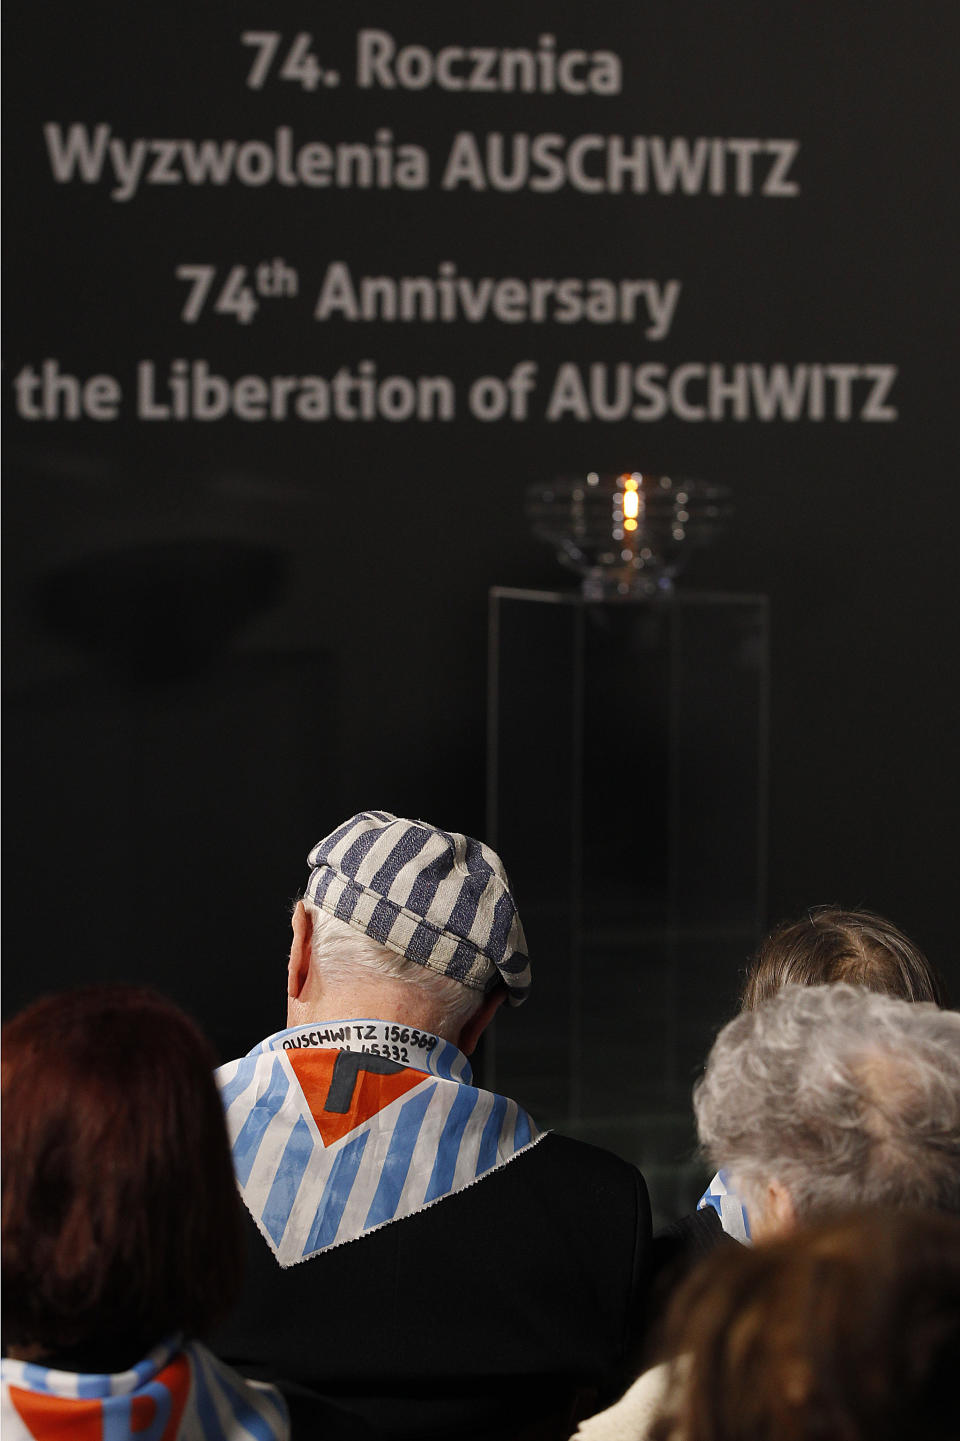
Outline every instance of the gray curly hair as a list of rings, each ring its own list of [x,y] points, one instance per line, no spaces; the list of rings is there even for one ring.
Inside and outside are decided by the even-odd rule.
[[[700,1143],[714,1166],[722,1165],[749,1208],[760,1203],[768,1182],[775,1178],[788,1190],[797,1218],[864,1205],[909,1206],[960,1212],[960,1015],[926,1003],[909,1003],[844,983],[821,986],[787,986],[755,1010],[740,1014],[719,1033],[693,1095]]]

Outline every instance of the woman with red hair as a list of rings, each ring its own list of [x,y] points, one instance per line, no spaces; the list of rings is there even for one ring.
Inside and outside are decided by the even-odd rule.
[[[645,1431],[630,1429],[631,1441],[647,1435],[650,1441],[863,1441],[953,1441],[957,1436],[956,1378],[960,1357],[960,1220],[954,1215],[910,1211],[872,1212],[826,1220],[752,1249],[733,1247],[715,1251],[675,1297],[665,1345],[680,1359],[664,1377],[659,1418]]]
[[[218,1361],[198,1340],[229,1307],[237,1290],[241,1263],[239,1208],[210,1047],[195,1025],[171,1003],[145,989],[89,988],[40,1000],[3,1027],[3,1359],[0,1407],[4,1441],[177,1441],[280,1441],[289,1434],[285,1404],[273,1388],[248,1381]]]

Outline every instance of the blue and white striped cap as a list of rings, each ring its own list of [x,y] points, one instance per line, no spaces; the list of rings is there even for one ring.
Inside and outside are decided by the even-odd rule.
[[[304,898],[378,942],[410,960],[483,992],[503,978],[511,1005],[525,1000],[531,981],[524,934],[504,868],[497,854],[485,844],[459,833],[443,831],[423,821],[404,819],[378,810],[356,814],[317,844],[307,856],[311,871]]]

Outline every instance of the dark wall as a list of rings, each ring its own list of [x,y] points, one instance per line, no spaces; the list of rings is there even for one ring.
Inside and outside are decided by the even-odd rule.
[[[956,699],[955,195],[952,138],[958,15],[953,3],[808,6],[668,4],[356,4],[65,5],[21,8],[8,22],[6,421],[8,774],[6,1007],[76,979],[145,976],[192,1006],[228,1049],[281,1022],[286,913],[311,843],[350,811],[372,805],[483,832],[486,593],[491,585],[557,585],[561,572],[525,529],[523,487],[561,473],[640,468],[701,476],[731,486],[737,514],[724,537],[690,563],[685,585],[769,594],[772,620],[770,919],[827,899],[877,907],[918,937],[960,990],[953,925]],[[353,277],[460,277],[523,282],[499,319],[407,322],[314,315],[335,261]],[[544,277],[681,284],[661,334],[641,301],[637,319],[524,319],[528,282]],[[176,418],[177,375],[201,361],[218,377],[294,377],[315,418]],[[358,33],[376,28],[394,37],[402,76],[419,84],[445,46],[463,47],[448,74],[498,86],[503,48],[535,51],[536,90],[384,86],[357,82]],[[546,136],[554,160],[583,136],[581,172],[535,169],[513,189],[448,171],[467,135],[484,154],[490,136]],[[418,376],[443,377],[449,418],[355,417],[364,362],[402,382],[380,397],[397,410]],[[506,379],[525,361],[531,390],[499,419],[478,418],[478,378]],[[546,58],[573,50],[616,56],[619,82],[605,59],[571,62],[575,84],[593,72],[600,92],[543,91]],[[364,145],[371,183],[327,171],[315,146]],[[647,159],[646,188],[609,190],[611,145]],[[618,367],[658,366],[621,418],[610,418]],[[240,42],[251,31],[280,37],[262,85],[247,84],[262,45]],[[777,376],[797,393],[795,416],[762,399]],[[414,154],[425,156],[424,184],[404,189],[387,151],[413,175]],[[687,191],[666,174],[679,137],[689,164]],[[194,284],[178,267],[211,281],[194,320],[184,314]],[[586,418],[555,387],[581,378]],[[264,410],[256,381],[236,403],[252,417]],[[202,164],[223,165],[222,183],[189,183]],[[707,366],[744,398],[708,393]],[[280,76],[302,32],[302,43],[298,79]],[[591,365],[611,388],[589,403]]]

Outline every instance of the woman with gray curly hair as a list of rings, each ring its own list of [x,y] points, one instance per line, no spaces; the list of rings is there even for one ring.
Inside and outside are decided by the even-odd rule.
[[[864,909],[848,910],[837,906],[811,907],[801,918],[778,925],[766,936],[748,969],[741,997],[741,1011],[752,1011],[787,985],[817,986],[845,982],[909,1002],[933,1002],[944,1008],[947,1003],[942,981],[919,947],[886,917]],[[722,1230],[740,1242],[750,1242],[751,1224],[747,1206],[732,1186],[727,1168],[720,1168],[699,1202],[698,1211],[716,1211]],[[690,1238],[710,1238],[709,1217],[704,1215],[704,1226],[695,1225]]]
[[[789,1236],[796,1228],[842,1213],[912,1211],[960,1214],[960,1015],[927,1002],[907,1002],[844,983],[821,986],[788,985],[757,1008],[740,1014],[719,1033],[693,1095],[700,1143],[712,1163],[722,1160],[734,1186],[749,1208],[753,1238],[761,1243]],[[689,1367],[683,1355],[672,1369],[663,1363],[644,1373],[615,1406],[580,1424],[577,1441],[638,1441],[648,1436],[666,1398],[684,1390]],[[710,1264],[736,1269],[738,1248],[728,1241],[730,1261],[715,1258]]]
[[[910,1003],[842,983],[826,986],[787,986],[755,1010],[742,1013],[719,1033],[693,1097],[701,1146],[715,1164],[721,1161],[748,1207],[754,1239],[820,1213],[869,1205],[960,1211],[960,1015],[926,1003]]]

